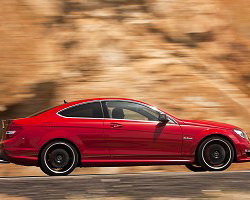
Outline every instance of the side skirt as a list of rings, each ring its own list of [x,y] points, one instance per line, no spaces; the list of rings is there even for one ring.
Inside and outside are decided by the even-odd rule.
[[[81,163],[81,167],[110,167],[135,166],[144,166],[163,165],[184,165],[189,163],[193,163],[195,161],[192,159],[180,159],[166,160],[113,160],[109,159],[111,160],[82,160]]]

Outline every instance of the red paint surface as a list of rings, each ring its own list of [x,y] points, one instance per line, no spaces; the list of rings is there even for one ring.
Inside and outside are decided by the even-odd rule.
[[[194,162],[196,149],[203,139],[212,135],[220,135],[231,141],[236,151],[236,162],[241,162],[250,161],[250,158],[246,156],[245,150],[250,148],[249,141],[239,136],[232,131],[236,127],[231,125],[209,121],[181,120],[164,112],[173,119],[177,123],[170,123],[166,124],[153,121],[120,120],[105,118],[101,119],[67,118],[62,117],[55,114],[60,110],[76,104],[95,100],[127,100],[142,103],[131,99],[115,99],[91,99],[68,103],[61,105],[34,117],[18,119],[12,120],[8,130],[16,130],[16,134],[12,138],[1,141],[1,148],[10,162],[23,165],[38,165],[39,152],[45,144],[54,139],[62,139],[67,140],[74,144],[80,153],[82,166],[117,166],[140,165],[169,164],[184,164]],[[193,138],[190,140],[183,140],[184,137]]]

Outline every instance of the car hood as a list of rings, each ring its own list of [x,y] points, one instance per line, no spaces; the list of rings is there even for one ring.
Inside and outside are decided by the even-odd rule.
[[[218,128],[229,129],[235,129],[235,128],[239,129],[239,128],[233,125],[228,124],[224,123],[217,122],[204,120],[181,120],[183,121],[185,125],[201,126],[210,127]]]

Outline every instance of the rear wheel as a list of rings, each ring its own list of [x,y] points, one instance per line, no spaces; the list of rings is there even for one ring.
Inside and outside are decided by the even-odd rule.
[[[201,172],[208,171],[202,167],[195,164],[186,164],[185,166],[190,170],[194,172]]]
[[[42,171],[48,175],[53,176],[64,176],[69,174],[76,168],[78,161],[78,155],[76,150],[74,146],[68,143],[60,141],[56,141],[46,145],[44,149],[42,150],[40,158],[40,167]]]
[[[221,137],[210,137],[212,138],[208,138],[202,142],[200,146],[199,146],[197,158],[198,158],[198,162],[201,166],[203,168],[209,171],[221,171],[226,169],[230,166],[233,161],[234,157],[234,151],[233,147],[229,141]]]

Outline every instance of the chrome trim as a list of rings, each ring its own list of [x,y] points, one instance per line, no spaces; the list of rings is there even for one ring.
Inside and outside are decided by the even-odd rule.
[[[184,140],[193,140],[193,138],[187,137],[183,137]]]
[[[101,104],[101,101],[99,100],[91,100],[93,101],[84,102],[72,105],[62,109],[56,112],[57,115],[63,118],[71,118],[86,119],[104,119],[104,115],[102,107],[102,104],[101,107],[101,108],[103,116],[102,118],[90,118],[76,117],[67,117],[60,114],[58,113],[60,112],[68,109],[74,107],[85,104],[99,102]]]
[[[123,121],[121,120],[128,121],[142,122],[149,122],[147,123],[153,122],[162,123],[159,121],[153,121],[143,120],[139,120],[125,119],[121,119],[107,118],[102,118],[105,120],[119,120]],[[169,124],[166,125],[171,125],[171,123]],[[172,123],[174,124],[175,124],[177,123]],[[95,117],[94,119],[96,119]]]
[[[165,160],[163,161],[174,162],[182,162],[191,161],[189,160]]]
[[[126,119],[122,119],[108,118],[104,118],[104,120],[112,120],[125,121],[129,121],[142,122],[158,122],[159,124],[159,121],[154,121],[142,120],[138,120]]]
[[[94,120],[94,119],[98,120],[102,119],[102,120],[105,118],[90,118],[76,117],[66,117],[56,113],[57,115],[63,118],[68,118],[81,119],[89,119]]]

